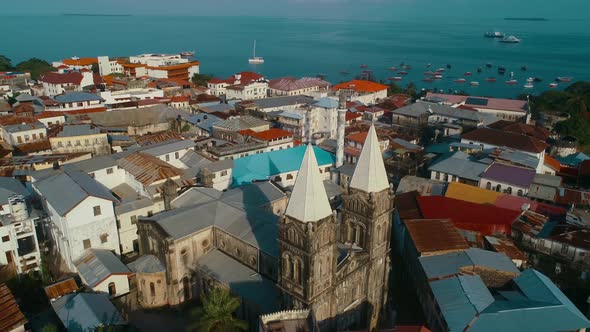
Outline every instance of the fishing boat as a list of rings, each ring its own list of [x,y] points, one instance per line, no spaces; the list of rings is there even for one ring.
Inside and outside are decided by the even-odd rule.
[[[429,71],[422,73],[426,76],[435,76],[436,74],[436,72]]]
[[[453,82],[458,83],[465,83],[466,81],[466,79],[456,79],[454,80],[453,81]]]
[[[362,64],[361,63],[360,68],[368,68],[368,65],[366,64]]]
[[[439,74],[438,74],[434,76],[434,80],[435,79],[439,80],[443,78],[443,76]]]
[[[464,76],[472,76],[472,73],[470,72],[466,72],[465,71]]]
[[[512,79],[505,82],[505,83],[509,85],[514,85],[518,83],[517,80]]]
[[[506,68],[502,66],[501,66],[499,67],[498,68],[498,73],[503,75],[506,71]]]
[[[484,32],[484,37],[489,38],[504,38],[505,35],[503,33],[496,31],[489,31],[485,33]]]
[[[195,52],[193,51],[184,51],[179,54],[183,57],[191,57],[195,55]]]
[[[556,88],[558,85],[558,83],[550,83],[549,86],[551,88]]]
[[[500,40],[500,42],[505,43],[512,43],[512,44],[516,43],[520,43],[522,41],[515,36],[511,35],[510,36],[506,36]]]
[[[426,82],[431,83],[435,80],[432,78],[425,78],[421,80],[424,82]]]
[[[475,81],[473,81],[469,83],[471,84],[469,85],[474,86],[479,86],[479,82]]]
[[[403,69],[408,70],[412,69],[411,68],[411,66],[409,65],[405,65],[404,64]]]
[[[435,71],[438,72],[443,72],[446,70],[443,68],[439,68]]]
[[[425,66],[428,68],[429,68],[433,65],[430,63],[429,63]]]
[[[492,68],[492,63],[486,63],[486,68]]]
[[[264,61],[263,57],[256,56],[256,40],[254,40],[253,51],[253,57],[248,60],[249,63],[252,64],[260,64],[264,63]]]
[[[490,77],[486,79],[486,82],[496,82],[497,80],[497,79],[493,77]]]
[[[406,75],[409,73],[405,71],[399,71],[398,74],[401,75]]]
[[[393,71],[397,71],[397,67],[392,67],[388,68],[388,70]]]
[[[388,80],[393,81],[400,81],[404,78],[403,77],[397,76],[396,77],[392,77],[388,78]]]
[[[530,89],[534,88],[534,85],[532,83],[528,83],[523,86],[525,89]]]
[[[571,82],[572,80],[572,78],[570,77],[557,77],[556,80],[558,82]]]

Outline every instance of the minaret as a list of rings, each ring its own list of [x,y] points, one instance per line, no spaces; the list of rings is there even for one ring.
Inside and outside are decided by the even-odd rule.
[[[332,292],[337,260],[337,221],[330,205],[312,146],[308,145],[284,215],[279,222],[279,272],[278,285],[282,294],[284,309],[295,309],[308,308],[312,310],[318,322],[327,321],[335,315]]]
[[[369,330],[373,331],[377,326],[387,298],[388,277],[390,266],[388,253],[390,245],[391,224],[393,209],[393,197],[388,180],[378,139],[375,128],[371,125],[349,186],[342,196],[342,222],[340,232],[340,242],[360,248],[364,252],[368,254],[370,261],[365,284],[369,311],[366,316]]]
[[[338,121],[337,126],[337,139],[336,162],[336,169],[343,165],[344,161],[344,141],[346,121],[346,111],[347,113],[346,104],[346,97],[342,92],[339,97]]]

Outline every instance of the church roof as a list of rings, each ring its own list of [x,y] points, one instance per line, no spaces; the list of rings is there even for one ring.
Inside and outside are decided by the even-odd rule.
[[[303,222],[317,221],[332,214],[332,212],[319,170],[313,147],[309,145],[306,150],[286,211],[286,215]]]
[[[383,159],[375,129],[373,125],[371,125],[356,167],[350,183],[350,187],[364,191],[368,193],[373,192],[379,192],[389,188],[389,184],[384,164]]]

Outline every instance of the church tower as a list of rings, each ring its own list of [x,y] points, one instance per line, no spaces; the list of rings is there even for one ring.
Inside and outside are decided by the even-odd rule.
[[[393,197],[388,180],[379,143],[374,126],[371,126],[349,185],[342,197],[343,201],[341,230],[339,241],[369,255],[369,272],[366,279],[366,289],[368,309],[367,320],[369,330],[376,328],[379,320],[379,315],[383,308],[387,295],[389,268],[389,253],[391,225],[393,206]]]
[[[310,308],[318,321],[324,321],[334,316],[334,300],[331,296],[336,268],[337,256],[337,224],[326,193],[313,148],[308,145],[284,215],[279,222],[279,260],[280,264],[278,285],[282,292],[284,308],[289,309]]]

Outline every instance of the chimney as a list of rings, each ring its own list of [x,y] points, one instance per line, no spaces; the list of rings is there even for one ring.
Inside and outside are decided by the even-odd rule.
[[[344,141],[346,121],[346,111],[347,113],[346,104],[346,94],[341,93],[339,97],[339,104],[337,124],[337,139],[336,162],[336,166],[337,168],[343,165],[344,161]]]

